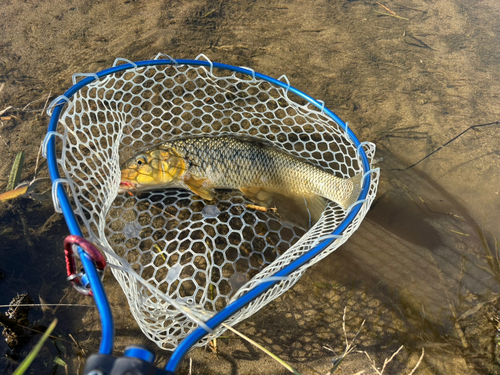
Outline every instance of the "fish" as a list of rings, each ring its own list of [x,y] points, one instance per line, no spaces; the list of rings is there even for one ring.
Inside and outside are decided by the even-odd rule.
[[[214,199],[214,189],[230,189],[239,190],[250,200],[264,206],[269,202],[274,193],[289,197],[301,197],[308,198],[317,196],[334,202],[345,210],[357,201],[361,188],[362,173],[349,178],[340,178],[305,160],[263,142],[230,136],[203,136],[184,138],[168,141],[137,154],[121,164],[121,179],[119,191],[140,191],[165,188],[184,188],[207,200]]]

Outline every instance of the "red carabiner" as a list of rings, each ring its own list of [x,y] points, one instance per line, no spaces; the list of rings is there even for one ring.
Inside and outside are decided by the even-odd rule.
[[[106,261],[102,254],[97,249],[94,245],[81,236],[73,235],[68,235],[64,241],[64,247],[66,266],[69,281],[71,282],[76,290],[85,295],[92,295],[91,289],[83,284],[81,280],[84,274],[80,273],[77,273],[75,256],[76,256],[73,245],[79,246],[94,262],[98,271],[102,272],[106,266]]]

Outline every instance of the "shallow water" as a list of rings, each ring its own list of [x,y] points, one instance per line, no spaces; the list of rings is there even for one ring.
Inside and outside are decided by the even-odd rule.
[[[494,354],[495,321],[499,286],[479,233],[484,233],[492,248],[500,233],[497,223],[500,216],[498,139],[500,58],[498,48],[500,6],[493,0],[474,2],[462,0],[379,2],[404,19],[381,14],[389,11],[371,1],[303,1],[291,2],[216,2],[126,1],[119,3],[79,1],[58,1],[51,3],[7,2],[1,6],[0,109],[15,107],[2,114],[0,133],[1,170],[5,180],[17,151],[26,150],[25,180],[34,176],[38,148],[48,125],[48,117],[32,110],[42,110],[47,97],[62,94],[70,85],[73,72],[92,72],[111,66],[115,56],[140,61],[164,51],[175,58],[193,58],[202,52],[215,61],[245,66],[274,77],[287,74],[292,85],[320,100],[347,122],[360,139],[376,142],[382,175],[378,198],[358,232],[340,249],[309,270],[292,290],[237,327],[294,365],[303,374],[328,371],[334,354],[322,347],[329,344],[339,355],[343,349],[342,314],[347,305],[346,324],[349,337],[353,336],[364,318],[366,322],[357,340],[359,349],[367,352],[379,365],[404,343],[405,348],[391,363],[385,373],[410,372],[424,347],[426,353],[417,373],[500,373]],[[0,205],[0,268],[5,276],[0,279],[0,303],[7,304],[18,293],[28,290],[36,302],[90,305],[91,300],[78,296],[65,282],[62,240],[67,230],[62,219],[53,215],[50,204],[23,201]],[[201,350],[192,351],[193,373],[278,373],[281,369],[256,349],[232,337],[218,340],[219,358]],[[59,317],[59,334],[69,341],[70,332],[88,353],[98,350],[99,320],[93,307],[33,308],[29,319],[48,326],[53,315]],[[106,283],[117,321],[118,352],[128,343],[147,342],[134,323],[122,294],[108,273]],[[67,353],[59,353],[55,345],[47,345],[35,373],[50,373],[55,355],[67,361],[70,373],[79,370],[82,362],[72,344],[64,342]],[[372,369],[365,354],[353,353],[339,370],[339,374]],[[396,171],[410,166],[472,126],[480,124],[408,171]],[[39,175],[48,173],[44,162]],[[161,362],[165,363],[165,353],[159,352]]]

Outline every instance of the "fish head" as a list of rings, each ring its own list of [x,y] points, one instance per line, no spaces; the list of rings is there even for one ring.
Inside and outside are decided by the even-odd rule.
[[[171,150],[156,149],[140,153],[129,159],[121,166],[121,172],[120,191],[135,190],[145,190],[163,187],[168,185],[181,178],[186,169],[186,163],[184,159]]]

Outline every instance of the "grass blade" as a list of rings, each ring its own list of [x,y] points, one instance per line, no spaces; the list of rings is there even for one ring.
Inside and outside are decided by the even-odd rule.
[[[23,166],[25,155],[25,151],[22,151],[17,154],[13,164],[6,189],[6,191],[8,191],[12,190],[19,184]]]
[[[51,333],[54,329],[57,323],[57,319],[54,320],[47,329],[37,344],[23,361],[18,368],[14,371],[13,375],[22,375],[28,368],[34,360],[43,346],[45,342]]]
[[[61,367],[66,367],[67,365],[67,363],[59,357],[55,357],[54,362],[55,363],[58,365],[63,366]]]
[[[486,270],[491,274],[498,279],[500,279],[500,261],[498,249],[498,241],[494,235],[494,244],[495,248],[492,250],[488,242],[488,238],[486,237],[486,233],[477,226],[477,229],[485,255],[486,260],[492,272]]]

